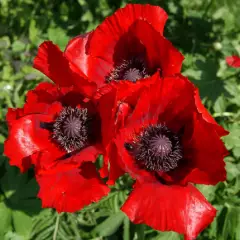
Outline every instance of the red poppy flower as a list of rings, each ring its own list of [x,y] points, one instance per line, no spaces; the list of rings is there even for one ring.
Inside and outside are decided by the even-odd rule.
[[[223,157],[228,153],[220,137],[229,133],[220,126],[214,120],[201,103],[198,91],[188,79],[180,75],[173,77],[162,78],[156,74],[150,87],[142,90],[135,106],[126,102],[123,103],[129,106],[130,111],[122,115],[124,120],[109,145],[110,171],[109,179],[113,182],[120,175],[120,169],[124,173],[128,173],[137,181],[132,192],[122,209],[134,223],[144,223],[160,231],[167,231],[172,230],[184,234],[187,239],[194,239],[214,218],[216,211],[206,200],[203,196],[191,183],[206,184],[215,184],[226,179]],[[116,119],[118,114],[111,115]]]
[[[234,56],[230,56],[226,57],[226,61],[228,65],[235,68],[239,68],[240,66],[240,57],[233,55]]]
[[[112,140],[118,132],[125,124],[126,117],[131,114],[142,92],[158,79],[159,74],[157,73],[153,75],[153,76],[137,82],[135,83],[127,81],[122,81],[117,84],[112,83],[107,86],[106,93],[101,96],[101,100],[98,106],[102,121],[102,141],[105,149],[104,156],[104,165],[100,172],[102,177],[109,177],[108,184],[114,184],[116,179],[124,173],[122,169],[118,164],[118,153]],[[110,172],[108,171],[108,167],[109,163],[112,167]],[[100,91],[104,92],[104,86]]]
[[[33,163],[35,167],[36,178],[40,186],[39,197],[42,199],[43,207],[51,207],[55,208],[59,211],[71,212],[79,210],[93,201],[99,200],[109,192],[108,187],[101,182],[93,163],[101,152],[101,135],[99,131],[101,122],[100,121],[99,114],[91,101],[87,101],[82,97],[80,93],[71,88],[58,88],[54,85],[49,83],[41,83],[34,90],[29,92],[27,96],[27,101],[22,109],[9,109],[7,116],[7,120],[9,127],[9,136],[5,143],[4,150],[5,155],[10,158],[10,164],[19,167],[21,171],[26,171]]]
[[[78,81],[78,72],[81,76],[85,75],[88,79],[88,83],[95,84],[95,90],[111,82],[118,82],[121,80],[128,80],[135,83],[141,79],[142,81],[152,75],[159,70],[163,76],[171,75],[180,72],[183,59],[182,54],[176,49],[172,45],[168,40],[163,37],[163,30],[167,17],[166,11],[157,6],[134,4],[129,4],[125,7],[118,10],[111,16],[107,18],[93,32],[78,36],[71,40],[63,53],[54,45],[50,42],[43,43],[39,48],[38,54],[34,62],[34,67],[38,69],[48,76],[55,82],[62,86],[72,84],[79,87],[83,82]],[[87,81],[83,84],[87,85]],[[93,89],[91,84],[91,91]]]

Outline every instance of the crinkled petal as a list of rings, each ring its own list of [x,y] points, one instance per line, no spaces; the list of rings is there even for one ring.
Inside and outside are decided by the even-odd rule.
[[[182,142],[184,153],[183,159],[179,162],[179,166],[174,170],[168,173],[158,172],[159,176],[169,183],[174,184],[179,184],[184,185],[190,182],[197,184],[201,184],[214,185],[221,181],[226,181],[226,174],[224,158],[228,153],[228,152],[219,136],[215,130],[213,125],[203,120],[201,114],[195,112],[192,122],[188,122],[186,129],[182,138]]]
[[[226,57],[226,61],[228,65],[235,68],[239,68],[240,66],[240,57],[239,57],[235,55],[231,56]]]
[[[88,65],[89,55],[87,55],[87,45],[91,32],[81,35],[79,35],[69,41],[67,46],[64,52],[67,59],[73,63],[86,75],[87,75],[88,71]]]
[[[88,73],[91,62],[91,56],[88,55],[87,52],[88,41],[91,35],[91,32],[85,34],[76,36],[76,37],[70,40],[64,52],[67,59],[75,65],[81,71],[87,76],[88,76]]]
[[[64,95],[73,90],[73,88],[71,87],[63,87],[59,88],[56,84],[47,82],[41,82],[32,90],[28,91],[27,96],[27,100],[26,98],[27,104],[24,105],[33,105],[37,103],[46,103],[51,104],[56,101],[61,101]]]
[[[171,186],[162,185],[158,183],[144,183],[142,184],[136,184],[132,192],[127,200],[123,205],[122,209],[133,222],[137,224],[144,223],[157,230],[164,231],[175,231],[185,235],[185,240],[192,240],[196,238],[200,232],[212,222],[216,214],[216,210],[210,205],[204,197],[194,186],[190,185],[183,187],[175,185]]]
[[[151,24],[156,31],[162,34],[165,23],[167,19],[167,15],[165,11],[161,8],[157,6],[146,5],[136,4],[129,4],[124,8],[120,9],[111,16],[105,19],[102,24],[100,24],[94,32],[90,41],[89,52],[94,56],[105,56],[106,61],[108,56],[113,56],[114,52],[114,47],[121,36],[128,31],[129,27],[138,19],[142,19]]]
[[[25,166],[30,166],[29,157],[31,158],[31,155],[43,150],[50,146],[50,132],[42,127],[42,123],[47,122],[52,122],[56,114],[60,112],[62,108],[62,104],[56,102],[51,105],[46,105],[44,113],[28,114],[24,115],[22,111],[19,117],[19,110],[9,109],[9,113],[7,114],[7,118],[9,130],[9,135],[7,139],[4,144],[4,152],[6,156],[10,158],[10,164],[19,167],[21,171],[27,170]],[[35,104],[35,111],[38,111],[38,105]],[[26,163],[26,159],[28,159],[29,164],[24,164]],[[34,111],[34,109],[31,110]]]
[[[98,201],[109,193],[109,189],[100,179],[95,168],[94,164],[90,163],[84,163],[80,168],[72,169],[68,171],[61,172],[57,172],[53,174],[49,174],[39,175],[36,176],[40,189],[38,196],[42,201],[42,206],[45,208],[55,208],[59,212],[74,212],[79,210],[93,202],[97,202]]]
[[[72,76],[73,74],[70,68],[68,60],[65,58],[62,52],[57,45],[54,44],[50,41],[46,41],[39,46],[39,47],[37,56],[35,57],[33,67],[37,69],[43,73],[47,76],[57,84],[61,86],[70,86],[73,84],[72,80]]]
[[[35,115],[29,115],[21,118],[12,122],[9,133],[9,136],[4,145],[4,153],[10,160],[10,165],[13,165],[19,167],[21,171],[26,171],[30,167],[31,163],[30,159],[31,155],[44,149],[48,147],[49,143],[48,139],[49,135],[48,131],[44,130],[40,128],[40,119],[46,121],[50,120],[44,117],[40,118],[37,114]]]
[[[146,49],[148,68],[153,69],[160,69],[163,76],[167,76],[172,75],[176,73],[179,73],[181,69],[182,63],[184,59],[183,55],[175,48],[173,46],[170,41],[164,38],[160,33],[155,31],[155,30],[147,21],[143,20],[137,20],[130,28],[128,34],[133,36],[138,39],[141,43]]]
[[[150,90],[152,92],[150,96],[151,96],[151,115],[158,114],[159,121],[166,124],[172,131],[178,132],[181,128],[185,126],[191,117],[192,113],[195,109],[194,108],[193,86],[188,79],[180,75],[177,75],[173,77],[159,78]]]
[[[10,126],[12,122],[13,122],[24,115],[24,110],[21,108],[8,108],[8,111],[6,115],[6,120],[9,126]]]
[[[37,174],[56,173],[60,171],[62,172],[65,171],[79,167],[83,162],[95,162],[98,156],[101,152],[100,148],[96,145],[97,146],[89,146],[85,148],[80,151],[76,151],[71,153],[67,153],[63,150],[59,148],[56,144],[52,143],[50,146],[39,154],[35,164],[36,165],[35,170]]]
[[[215,121],[215,120],[209,113],[202,103],[200,98],[199,91],[196,87],[195,89],[195,102],[198,112],[202,114],[202,118],[206,121],[212,124],[215,128],[219,136],[221,137],[226,135],[230,133],[227,131]]]
[[[105,78],[112,69],[114,65],[114,58],[116,58],[116,55],[120,55],[123,53],[121,48],[116,52],[116,47],[120,40],[128,31],[130,27],[135,21],[139,19],[143,19],[153,26],[153,27],[157,33],[162,34],[165,23],[167,19],[167,15],[164,10],[157,6],[134,4],[130,4],[123,8],[118,10],[111,16],[105,19],[105,21],[97,27],[97,29],[91,34],[91,38],[89,39],[88,54],[91,56],[88,60],[89,63],[87,76],[95,80],[93,81],[98,81],[98,86],[104,85]],[[124,52],[127,53],[131,49],[135,48],[135,44],[128,47],[125,46]]]
[[[105,62],[100,59],[98,59],[88,54],[89,40],[91,38],[92,32],[82,35],[80,35],[70,40],[66,48],[64,53],[66,57],[73,65],[87,76],[89,81],[93,81],[99,87],[103,86],[105,83],[105,77],[106,75],[109,71],[112,65],[109,65],[109,63]]]
[[[122,165],[122,163],[119,155],[118,150],[115,144],[116,143],[111,143],[107,150],[108,151],[107,158],[106,156],[104,160],[105,162],[104,168],[108,168],[108,161],[110,165],[110,166],[108,178],[108,182],[106,182],[110,185],[114,185],[116,180],[121,176],[125,174],[124,168]],[[103,171],[104,167],[102,170]]]
[[[226,178],[226,174],[224,158],[228,153],[228,152],[222,141],[219,137],[213,126],[209,123],[204,121],[198,113],[194,117],[192,129],[193,129],[193,134],[191,140],[183,143],[184,151],[188,154],[184,157],[188,160],[188,165],[193,167],[199,169],[196,176],[192,173],[184,178],[188,181],[195,183],[212,184],[216,184],[220,181],[224,181]]]
[[[46,41],[39,46],[38,53],[34,60],[33,67],[37,69],[43,73],[47,76],[54,82],[58,85],[62,87],[68,87],[74,85],[79,88],[79,90],[87,96],[92,96],[96,89],[95,83],[89,83],[85,75],[74,65],[69,62],[64,53],[60,50],[58,46],[53,44],[51,41]]]

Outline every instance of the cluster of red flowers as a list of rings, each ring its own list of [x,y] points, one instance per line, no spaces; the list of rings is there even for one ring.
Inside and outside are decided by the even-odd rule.
[[[50,78],[55,83],[41,83],[33,90],[28,92],[25,106],[20,109],[9,109],[7,116],[9,136],[5,143],[5,153],[10,159],[10,164],[19,167],[22,173],[34,165],[36,179],[40,187],[38,196],[42,201],[42,206],[55,208],[59,212],[75,212],[92,202],[97,201],[109,193],[109,187],[123,174],[128,173],[135,181],[132,191],[121,209],[134,223],[144,223],[160,231],[175,231],[185,235],[185,239],[195,239],[200,232],[211,223],[216,214],[216,210],[192,184],[215,184],[226,179],[224,159],[228,152],[220,138],[228,133],[211,116],[201,102],[198,90],[189,80],[180,73],[184,56],[162,35],[167,16],[166,12],[158,6],[129,4],[106,19],[94,31],[72,38],[63,53],[53,42],[47,41],[40,45],[37,56],[34,60],[34,67]],[[103,166],[98,172],[94,163],[99,153],[105,157]],[[107,177],[109,181],[105,183],[101,179]]]

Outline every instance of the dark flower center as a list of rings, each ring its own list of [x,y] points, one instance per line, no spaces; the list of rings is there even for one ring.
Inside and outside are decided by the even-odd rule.
[[[140,79],[144,78],[149,77],[149,73],[148,75],[146,68],[146,65],[144,61],[137,58],[133,58],[132,60],[125,60],[119,65],[114,68],[106,78],[106,80],[107,82],[123,80],[128,80],[132,82],[135,82]]]
[[[79,150],[87,146],[89,141],[89,119],[88,112],[87,108],[81,108],[83,109],[69,107],[65,107],[60,113],[58,117],[56,119],[53,125],[52,130],[53,134],[52,135],[53,139],[63,148],[68,152],[73,152],[71,151]]]
[[[148,126],[134,139],[133,143],[125,143],[125,147],[128,151],[136,160],[139,164],[149,170],[154,171],[162,171],[167,172],[174,169],[178,166],[178,163],[183,157],[182,147],[180,141],[180,137],[165,126],[165,125],[157,124],[159,125]]]

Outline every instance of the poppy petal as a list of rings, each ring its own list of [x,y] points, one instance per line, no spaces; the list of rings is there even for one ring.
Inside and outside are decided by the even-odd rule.
[[[172,43],[163,37],[160,33],[155,31],[151,24],[146,21],[142,20],[136,20],[129,30],[129,33],[140,41],[146,49],[146,51],[148,62],[147,60],[150,69],[156,69],[160,68],[162,75],[165,76],[171,75],[177,73],[179,73],[181,69],[182,63],[184,59],[183,55],[175,48],[173,47]]]
[[[49,144],[48,148],[43,151],[39,154],[35,164],[36,165],[35,170],[36,174],[55,173],[60,171],[62,172],[71,169],[79,167],[83,162],[95,162],[98,156],[101,152],[98,146],[90,146],[85,148],[78,152],[67,153],[63,150],[59,149],[54,143],[51,143],[51,145]]]
[[[39,46],[38,53],[34,60],[33,67],[37,69],[43,73],[50,78],[53,82],[62,87],[68,87],[74,85],[78,87],[87,97],[92,95],[95,91],[96,87],[94,83],[90,83],[85,76],[75,65],[71,64],[57,45],[54,44],[50,41],[46,41]]]
[[[118,150],[114,143],[111,143],[111,144],[107,150],[109,149],[108,156],[108,160],[106,156],[105,158],[106,158],[105,162],[105,166],[104,167],[107,168],[108,166],[107,162],[108,163],[109,161],[110,166],[108,180],[107,184],[110,185],[114,185],[116,180],[125,173],[123,166],[121,165],[121,161],[119,158]],[[105,169],[103,167],[102,171]]]
[[[9,135],[8,139],[4,142],[4,153],[10,160],[10,164],[19,167],[22,172],[26,171],[30,167],[29,158],[31,155],[47,147],[49,142],[48,141],[49,135],[48,131],[44,130],[40,128],[40,120],[39,115],[30,115],[20,118],[12,123],[9,130]],[[47,121],[50,119],[41,118]],[[28,162],[28,164],[25,163]]]
[[[89,53],[95,56],[105,56],[106,52],[108,56],[115,54],[114,53],[114,47],[121,36],[128,31],[129,27],[138,19],[142,19],[152,25],[155,30],[161,34],[163,34],[164,25],[167,19],[167,15],[165,11],[161,8],[157,6],[153,6],[146,4],[147,5],[137,4],[129,4],[124,8],[118,10],[111,16],[105,19],[102,24],[100,24],[94,32],[90,41]]]
[[[199,91],[196,87],[195,90],[195,102],[198,112],[201,113],[204,120],[214,125],[219,136],[221,137],[226,135],[230,133],[227,131],[215,121],[215,120],[209,113],[202,103],[200,98]]]
[[[185,240],[192,240],[196,238],[198,234],[212,222],[216,214],[216,210],[211,206],[200,192],[192,185],[188,185],[183,187],[175,185],[171,186],[163,185],[159,183],[151,183],[139,184],[137,183],[129,197],[122,207],[122,211],[126,213],[130,220],[137,224],[144,223],[157,230],[164,231],[175,231],[185,235]]]
[[[239,57],[235,55],[231,56],[226,57],[226,61],[228,65],[235,68],[239,68],[240,66],[240,57]]]
[[[105,19],[102,24],[100,24],[92,34],[89,40],[88,54],[91,56],[91,62],[89,62],[89,70],[87,76],[98,81],[98,85],[100,86],[104,84],[105,78],[112,68],[114,64],[114,59],[116,56],[116,46],[119,42],[120,38],[124,36],[128,32],[129,28],[135,21],[139,19],[143,19],[153,26],[156,32],[163,33],[164,25],[167,19],[167,15],[165,11],[159,7],[155,6],[148,5],[134,4],[129,4],[124,8],[120,9],[111,16]],[[122,54],[121,48],[117,54]],[[135,44],[129,48],[129,50],[133,48]],[[124,51],[126,53],[126,46]]]
[[[42,207],[46,208],[47,207],[55,208],[59,212],[74,212],[79,210],[93,202],[97,202],[98,201],[109,193],[109,188],[100,180],[95,167],[93,163],[85,163],[78,169],[72,169],[68,171],[61,172],[57,172],[54,174],[50,174],[38,175],[36,176],[38,184],[40,185],[40,190],[38,196],[42,201]]]
[[[26,109],[24,108],[19,117],[19,110],[9,109],[9,113],[7,114],[7,118],[9,129],[9,135],[7,139],[4,144],[4,154],[10,158],[10,164],[19,167],[21,171],[28,170],[23,167],[23,159],[26,160],[26,158],[37,152],[45,149],[50,146],[50,140],[49,142],[50,135],[49,131],[42,128],[41,125],[42,122],[52,122],[55,115],[61,111],[62,107],[60,103],[56,102],[51,105],[44,104],[44,112],[41,114],[38,113],[34,114],[25,114]],[[38,111],[39,105],[35,104],[35,110],[32,105],[30,111]],[[17,117],[14,120],[13,117]]]
[[[226,178],[226,174],[224,158],[229,153],[213,127],[210,123],[204,121],[199,114],[196,114],[194,118],[194,122],[192,127],[193,133],[191,140],[184,143],[184,148],[187,154],[186,158],[189,158],[189,165],[193,166],[193,170],[195,168],[200,169],[195,176],[191,171],[189,176],[186,176],[187,181],[195,183],[212,184],[216,184],[220,181],[224,181]],[[203,177],[201,180],[201,176]]]
[[[71,82],[71,77],[72,73],[70,69],[68,60],[65,58],[62,52],[57,45],[54,44],[50,41],[45,41],[39,46],[38,53],[34,60],[33,67],[37,69],[43,73],[47,76],[57,84],[61,86],[70,86],[74,83]]]
[[[82,72],[88,77],[89,81],[94,80],[94,84],[95,82],[99,88],[100,87],[104,85],[105,81],[105,77],[106,75],[109,71],[112,66],[108,63],[97,58],[93,57],[87,53],[87,51],[89,43],[89,39],[90,39],[92,34],[90,33],[86,33],[88,34],[80,35],[78,36],[69,41],[64,53],[67,59],[78,69]]]
[[[78,36],[70,40],[64,52],[67,59],[74,64],[78,68],[87,76],[88,74],[88,69],[89,65],[88,61],[90,60],[90,56],[87,53],[87,45],[91,32],[81,35]]]

